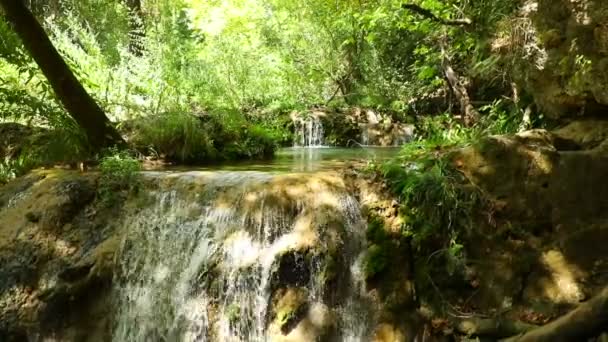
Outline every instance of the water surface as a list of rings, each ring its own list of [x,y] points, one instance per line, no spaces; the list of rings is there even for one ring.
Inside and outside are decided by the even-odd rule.
[[[353,148],[325,147],[293,147],[279,149],[275,154],[274,159],[262,160],[231,162],[223,164],[197,167],[188,167],[187,170],[194,171],[252,171],[275,172],[312,172],[334,170],[350,164],[355,164],[364,165],[369,162],[387,160],[396,156],[401,148],[397,147],[375,147]],[[175,167],[168,170],[183,171],[184,167]]]

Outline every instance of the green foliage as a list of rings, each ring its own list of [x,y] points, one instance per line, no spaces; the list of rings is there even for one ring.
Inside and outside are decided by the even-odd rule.
[[[383,167],[384,176],[390,180],[393,191],[400,196],[403,202],[401,213],[406,219],[407,228],[404,233],[412,236],[415,243],[419,248],[425,245],[430,241],[439,242],[442,248],[447,248],[452,241],[456,241],[460,234],[466,234],[470,232],[474,215],[483,203],[483,199],[480,193],[466,181],[463,175],[452,168],[448,161],[441,157],[423,160],[408,163],[404,166],[392,163]]]
[[[102,158],[100,164],[100,169],[101,175],[98,186],[98,194],[101,201],[108,205],[114,204],[119,200],[124,197],[130,192],[138,189],[141,181],[139,173],[140,169],[140,162],[128,154],[127,152],[115,150],[110,150],[108,155]]]
[[[412,239],[412,243],[418,254],[431,258],[436,257],[434,261],[444,265],[448,274],[454,273],[462,264],[464,256],[463,247],[459,242],[462,238],[469,237],[472,232],[473,225],[477,216],[485,207],[485,198],[479,189],[470,183],[452,164],[450,157],[453,149],[473,142],[483,135],[512,131],[519,126],[519,122],[512,122],[507,114],[500,111],[498,105],[486,108],[489,113],[474,127],[464,127],[450,116],[445,115],[432,118],[425,118],[418,122],[419,136],[417,140],[403,147],[399,157],[382,165],[378,168],[391,187],[394,194],[400,197],[401,204],[400,213],[405,223],[402,234]]]
[[[397,249],[395,237],[388,233],[383,221],[379,216],[371,215],[368,220],[368,225],[366,233],[366,240],[368,244],[367,251],[363,263],[364,271],[366,279],[373,279],[383,274],[387,269],[390,264],[394,261],[397,254]]]
[[[364,262],[364,269],[365,275],[367,279],[371,279],[385,271],[387,267],[390,263],[389,255],[387,249],[381,245],[373,244],[367,248],[367,253]]]
[[[414,1],[442,18],[472,17],[478,25],[472,30],[448,28],[401,8],[402,1],[393,0],[371,1],[327,1],[261,0],[209,2],[156,0],[145,2],[145,16],[141,19],[145,30],[136,34],[130,31],[129,14],[123,2],[64,0],[40,13],[53,41],[82,81],[114,119],[167,112],[174,108],[236,109],[248,111],[260,108],[287,110],[330,102],[355,104],[365,106],[404,109],[406,103],[429,95],[443,87],[440,41],[447,39],[447,51],[456,66],[474,65],[489,53],[482,43],[491,28],[516,9],[512,1],[496,0],[493,4],[430,0]],[[35,84],[43,79],[7,25],[3,21],[0,25],[0,57],[13,65],[30,70],[19,77],[19,84],[35,75]],[[135,36],[145,52],[135,56],[128,48]],[[33,88],[31,94],[40,94],[48,90]],[[52,95],[43,100],[53,105]]]
[[[53,42],[85,87],[101,105],[113,121],[140,123],[141,136],[134,139],[138,147],[179,162],[190,162],[269,156],[277,144],[286,145],[291,141],[289,112],[319,106],[360,106],[397,111],[402,118],[412,113],[425,115],[447,109],[439,105],[421,105],[447,93],[441,62],[448,56],[453,67],[474,82],[475,99],[493,101],[504,95],[494,89],[503,89],[510,81],[490,51],[492,32],[503,29],[505,19],[515,12],[517,4],[506,0],[487,2],[420,0],[412,1],[444,19],[470,18],[476,23],[470,27],[447,27],[402,8],[403,1],[252,0],[238,1],[151,0],[144,2],[143,31],[134,32],[125,3],[105,0],[62,0],[51,6],[37,8],[39,17]],[[44,78],[6,22],[0,19],[0,118],[57,128],[72,124]],[[497,118],[522,116],[520,112],[500,103],[481,110],[488,126]],[[201,122],[186,114],[213,113],[210,120]],[[142,54],[134,53],[129,47],[134,44],[141,46]],[[503,130],[511,130],[511,122],[502,121]]]
[[[32,168],[34,163],[25,155],[21,155],[16,158],[7,158],[3,160],[0,160],[0,185],[6,184],[11,180],[24,174]]]
[[[197,116],[178,111],[156,115],[152,115],[138,119],[126,125],[126,130],[129,131],[130,140],[137,148],[150,154],[180,163],[194,164],[220,160],[263,158],[272,156],[276,147],[276,138],[273,132],[259,125],[249,123],[240,114],[227,112]]]
[[[4,148],[0,148],[6,155],[0,155],[0,184],[20,176],[37,167],[74,164],[88,159],[90,152],[86,139],[73,122],[65,122],[62,127],[50,130],[36,128],[32,129],[15,123],[7,123],[0,127],[5,139],[1,142]]]
[[[181,112],[171,112],[158,115],[149,116],[139,120],[134,121],[133,127],[134,135],[131,139],[133,144],[141,150],[175,161],[186,163],[216,158],[216,151],[209,136],[199,117]]]

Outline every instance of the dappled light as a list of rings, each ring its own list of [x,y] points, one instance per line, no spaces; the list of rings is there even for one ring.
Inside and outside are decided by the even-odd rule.
[[[413,341],[598,342],[608,340],[608,76],[608,2],[599,0],[373,0],[119,0],[0,0],[0,342],[400,342]]]

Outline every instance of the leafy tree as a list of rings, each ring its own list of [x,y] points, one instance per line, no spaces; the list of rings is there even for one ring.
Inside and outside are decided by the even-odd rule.
[[[6,16],[28,51],[39,66],[53,88],[57,96],[70,114],[86,133],[90,144],[96,148],[102,148],[122,142],[122,138],[112,125],[102,110],[79,82],[53,45],[42,27],[22,1],[1,0],[0,4],[4,10]]]

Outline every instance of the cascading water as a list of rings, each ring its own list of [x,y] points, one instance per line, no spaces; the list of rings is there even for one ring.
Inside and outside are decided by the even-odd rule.
[[[324,145],[324,130],[323,125],[319,117],[313,115],[305,117],[298,117],[295,123],[296,128],[295,135],[294,145],[297,147],[320,147]]]
[[[120,270],[116,284],[117,311],[113,335],[113,341],[276,341],[292,335],[291,341],[314,341],[321,337],[337,341],[368,341],[373,317],[363,291],[362,277],[358,275],[360,255],[364,241],[364,230],[358,202],[345,190],[340,178],[332,174],[276,175],[249,172],[211,173],[190,172],[173,174],[153,173],[145,177],[157,189],[150,195],[152,204],[134,215],[127,221],[129,232],[123,243]],[[295,305],[293,298],[301,298]]]

